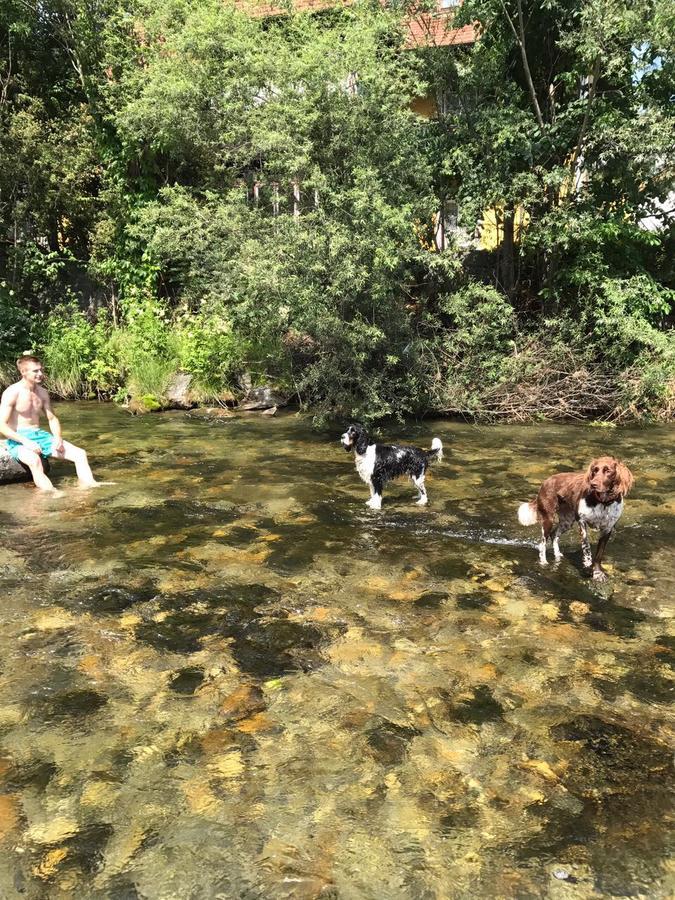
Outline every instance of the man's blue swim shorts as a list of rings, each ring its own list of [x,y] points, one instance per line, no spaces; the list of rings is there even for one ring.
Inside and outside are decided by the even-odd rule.
[[[40,445],[42,457],[46,458],[51,456],[54,440],[53,434],[41,429],[30,427],[17,428],[17,433],[23,437],[35,442]],[[23,445],[16,441],[8,438],[6,442],[9,455],[15,460],[19,461],[18,451]]]

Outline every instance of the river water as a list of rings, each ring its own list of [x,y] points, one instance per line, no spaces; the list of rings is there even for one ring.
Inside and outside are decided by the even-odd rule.
[[[675,870],[667,843],[672,830],[675,478],[671,429],[610,429],[581,426],[479,427],[448,422],[425,422],[386,430],[387,439],[427,445],[438,434],[446,456],[428,480],[430,506],[418,508],[409,482],[388,486],[380,513],[365,508],[368,493],[335,431],[315,433],[301,416],[208,418],[181,413],[135,418],[109,405],[61,404],[65,435],[88,448],[96,474],[118,484],[81,492],[66,464],[55,463],[51,475],[65,496],[52,499],[23,484],[2,487],[0,533],[0,897],[180,900],[291,898],[573,898],[673,896]],[[633,470],[637,484],[606,555],[609,582],[596,586],[582,574],[576,530],[562,540],[565,560],[545,569],[537,565],[536,532],[516,522],[516,509],[549,473],[580,468],[598,451],[619,454]]]

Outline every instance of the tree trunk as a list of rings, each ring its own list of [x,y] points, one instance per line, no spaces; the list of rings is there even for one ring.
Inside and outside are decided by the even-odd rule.
[[[514,243],[515,233],[515,214],[513,208],[507,208],[504,212],[503,227],[504,231],[504,235],[501,247],[500,274],[500,279],[503,289],[510,299],[513,299],[515,288],[515,261],[514,257],[515,249]]]

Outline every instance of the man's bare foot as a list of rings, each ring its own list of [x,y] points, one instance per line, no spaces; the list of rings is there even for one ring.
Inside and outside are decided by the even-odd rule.
[[[78,483],[80,488],[86,489],[112,485],[118,484],[112,481],[94,481],[89,482],[79,481]]]

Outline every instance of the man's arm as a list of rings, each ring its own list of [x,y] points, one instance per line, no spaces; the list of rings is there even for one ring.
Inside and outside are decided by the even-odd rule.
[[[0,434],[4,437],[19,441],[20,439],[18,435],[9,425],[9,421],[14,408],[16,397],[15,392],[10,386],[2,394],[0,401]]]
[[[51,432],[54,437],[54,441],[53,450],[60,453],[64,448],[61,430],[61,425],[59,420],[53,411],[49,396],[46,390],[42,389],[40,393],[43,404],[43,408],[46,414]]]
[[[40,448],[38,444],[20,435],[9,425],[9,421],[13,413],[16,401],[16,390],[14,386],[11,386],[4,391],[0,400],[0,435],[6,438],[9,438],[40,454]]]

